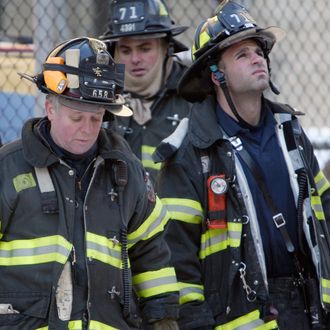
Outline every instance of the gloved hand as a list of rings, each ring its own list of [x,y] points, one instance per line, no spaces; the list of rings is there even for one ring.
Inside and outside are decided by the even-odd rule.
[[[151,329],[154,330],[179,330],[179,328],[176,321],[172,319],[167,319],[160,320],[153,323],[152,322]]]

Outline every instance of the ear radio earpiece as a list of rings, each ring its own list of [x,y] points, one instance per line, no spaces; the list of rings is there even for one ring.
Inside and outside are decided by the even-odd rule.
[[[44,80],[47,87],[48,88],[58,94],[61,94],[66,88],[68,84],[68,80],[66,76],[63,72],[59,71],[54,71],[46,70],[43,72],[44,78]],[[64,64],[64,59],[61,57],[49,57],[46,61],[46,63],[57,64]]]

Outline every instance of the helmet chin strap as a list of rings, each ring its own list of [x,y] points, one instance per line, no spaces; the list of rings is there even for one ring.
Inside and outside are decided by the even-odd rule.
[[[254,126],[250,124],[241,117],[238,112],[233,102],[228,89],[225,78],[224,74],[218,69],[217,65],[213,64],[209,66],[211,71],[215,76],[215,77],[219,83],[223,91],[228,104],[233,113],[239,122],[242,126],[249,129],[254,128]],[[269,79],[269,84],[270,88],[274,94],[279,95],[280,93],[276,85]],[[267,56],[267,62],[269,71],[270,73],[269,60]]]
[[[253,129],[255,127],[254,126],[250,124],[241,117],[238,112],[233,102],[228,89],[225,78],[224,74],[218,69],[217,65],[213,64],[209,66],[211,71],[215,76],[215,77],[220,84],[220,88],[221,87],[223,91],[228,104],[236,118],[242,126],[249,129]]]
[[[274,94],[279,95],[280,93],[280,92],[277,86],[272,82],[270,78],[269,79],[269,85],[271,90]],[[271,76],[271,72],[269,56],[267,55],[265,55],[267,63],[268,70],[269,72],[269,76]]]

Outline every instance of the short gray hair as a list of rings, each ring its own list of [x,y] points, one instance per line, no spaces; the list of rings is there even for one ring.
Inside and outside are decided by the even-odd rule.
[[[58,112],[60,106],[59,99],[60,96],[53,94],[47,94],[46,99],[48,99],[52,104],[56,112]]]

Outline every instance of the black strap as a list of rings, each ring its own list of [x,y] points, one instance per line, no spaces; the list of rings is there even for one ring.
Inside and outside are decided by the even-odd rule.
[[[246,149],[244,149],[238,137],[236,137],[231,139],[233,145],[238,152],[241,158],[250,170],[256,181],[256,182],[263,194],[266,202],[270,208],[272,212],[273,216],[273,221],[275,225],[280,232],[283,238],[288,252],[293,253],[295,249],[286,227],[286,222],[283,215],[277,208],[272,198],[268,192],[268,190],[265,184],[265,180],[260,167],[254,160],[251,156]]]

